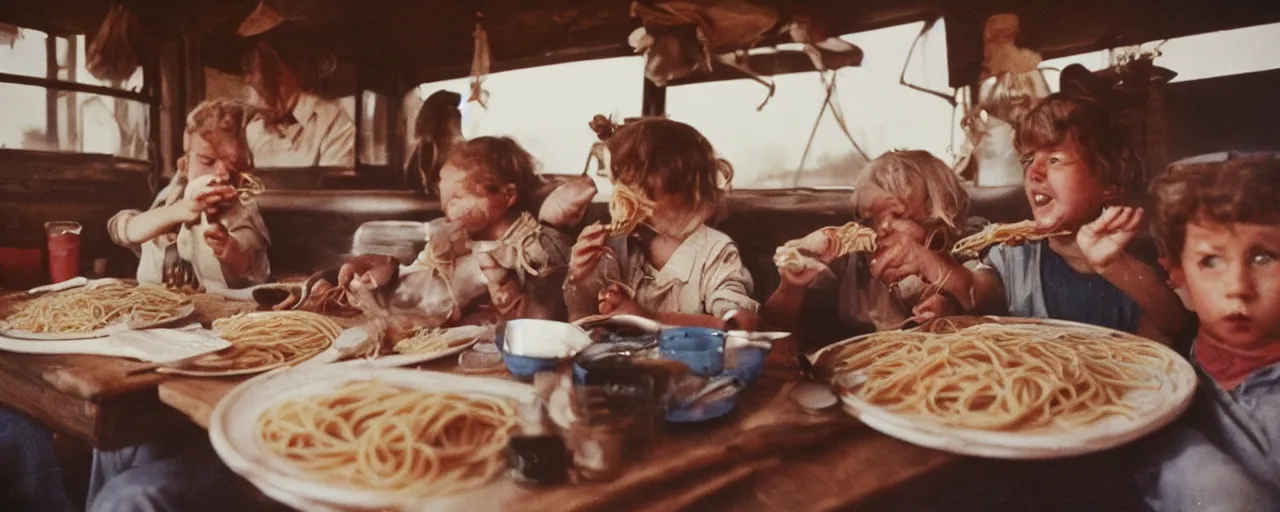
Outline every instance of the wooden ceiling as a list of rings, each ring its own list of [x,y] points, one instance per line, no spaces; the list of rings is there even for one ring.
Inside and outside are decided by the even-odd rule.
[[[324,46],[355,67],[364,86],[387,91],[403,91],[417,83],[467,75],[471,59],[473,27],[480,12],[490,38],[494,71],[561,62],[632,54],[625,38],[640,23],[631,17],[628,0],[265,0],[306,36],[309,45]],[[1051,57],[1112,46],[1280,21],[1280,2],[1240,2],[1208,0],[806,0],[820,5],[835,32],[845,33],[944,16],[946,23],[953,86],[975,81],[981,61],[982,21],[991,13],[1014,12],[1023,17],[1021,43]],[[145,24],[160,38],[176,38],[185,33],[202,35],[202,51],[216,67],[238,67],[236,27],[256,7],[256,0],[118,0],[137,11]],[[94,33],[111,0],[44,0],[0,2],[0,21],[63,33]],[[784,14],[794,0],[778,0]]]

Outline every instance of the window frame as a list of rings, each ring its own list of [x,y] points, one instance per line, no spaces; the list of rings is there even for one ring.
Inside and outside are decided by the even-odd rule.
[[[45,35],[45,48],[46,70],[45,77],[0,72],[0,83],[44,88],[46,95],[46,135],[61,147],[60,120],[58,113],[58,92],[84,93],[139,102],[148,108],[148,130],[149,158],[144,160],[110,154],[104,156],[122,160],[147,163],[154,168],[162,167],[155,161],[158,157],[160,110],[157,95],[158,74],[155,62],[140,61],[143,77],[140,91],[76,82],[76,37],[83,34],[69,34],[18,27],[23,29],[39,31]],[[69,40],[68,48],[69,56],[67,79],[59,79],[58,50],[57,45],[60,38]],[[65,155],[81,155],[98,156],[103,154],[80,151],[78,147],[75,151],[57,151]],[[78,140],[80,127],[77,126],[72,140]],[[12,147],[11,151],[28,152],[39,152]]]

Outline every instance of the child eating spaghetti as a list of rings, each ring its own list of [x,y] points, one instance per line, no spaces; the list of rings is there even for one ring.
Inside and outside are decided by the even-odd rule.
[[[245,125],[254,116],[251,107],[227,100],[209,100],[196,107],[188,116],[184,139],[185,155],[178,160],[177,171],[168,186],[163,189],[147,211],[123,210],[108,221],[108,231],[114,243],[134,250],[141,258],[136,277],[140,283],[166,283],[174,285],[191,285],[213,293],[263,283],[270,273],[267,251],[270,241],[267,230],[254,200],[236,187],[253,167],[245,136]]]
[[[970,271],[947,255],[933,251],[906,235],[881,236],[870,271],[889,283],[913,275],[939,287],[950,300],[927,301],[916,307],[916,314],[942,311],[947,301],[963,310],[1076,321],[1138,334],[1168,343],[1186,326],[1187,314],[1160,274],[1125,250],[1142,225],[1143,209],[1127,206],[1142,182],[1140,170],[1106,108],[1090,99],[1056,94],[1046,98],[1019,121],[1015,142],[1025,165],[1024,187],[1038,231],[1045,233],[1070,232],[1019,246],[999,245],[991,249],[982,268]]]
[[[503,319],[526,318],[562,319],[565,315],[560,290],[568,257],[567,242],[556,230],[536,220],[538,210],[534,193],[538,186],[533,157],[509,137],[479,137],[455,147],[439,174],[439,197],[446,217],[429,223],[430,241],[415,263],[402,267],[392,257],[375,255],[360,256],[347,263],[340,271],[338,286],[350,288],[365,307],[384,307],[398,312],[445,318],[443,323],[454,323],[488,305]]]
[[[1199,329],[1193,345],[1191,362],[1201,371],[1199,394],[1204,406],[1197,425],[1164,431],[1156,444],[1159,467],[1149,484],[1148,501],[1157,510],[1280,510],[1280,396],[1280,225],[1280,157],[1274,154],[1214,155],[1177,163],[1152,185],[1156,213],[1152,228],[1171,279],[1199,319]]]
[[[718,180],[732,171],[727,162],[716,157],[710,142],[691,126],[664,118],[647,118],[623,124],[608,142],[616,197],[611,206],[612,225],[591,225],[583,230],[573,248],[564,295],[572,320],[594,314],[632,314],[652,318],[666,324],[723,328],[727,316],[733,315],[745,327],[752,324],[758,304],[751,297],[753,282],[740,257],[738,248],[728,236],[706,225],[719,206],[725,192]]]
[[[870,271],[867,254],[852,254],[832,260],[830,251],[821,250],[829,242],[820,230],[792,243],[803,255],[796,265],[779,264],[781,283],[762,308],[762,317],[788,330],[803,328],[809,341],[818,345],[872,331],[899,329],[912,315],[912,307],[926,299],[927,288],[917,279],[910,279],[891,289]],[[867,228],[876,229],[889,237],[899,229],[910,230],[916,242],[938,250],[948,247],[964,233],[970,198],[951,168],[925,150],[891,151],[873,160],[859,176],[854,187],[854,207]]]

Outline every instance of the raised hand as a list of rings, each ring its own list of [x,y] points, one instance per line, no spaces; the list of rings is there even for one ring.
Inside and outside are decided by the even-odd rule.
[[[1095,271],[1100,272],[1114,262],[1116,258],[1124,253],[1124,249],[1136,235],[1142,223],[1144,212],[1142,208],[1124,207],[1106,207],[1097,219],[1081,228],[1077,234],[1076,241],[1086,260]]]

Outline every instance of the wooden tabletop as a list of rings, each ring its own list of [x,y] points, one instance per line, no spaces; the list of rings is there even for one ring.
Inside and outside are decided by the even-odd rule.
[[[812,413],[803,411],[790,400],[788,392],[796,375],[792,368],[771,368],[751,390],[741,397],[738,409],[727,417],[702,425],[670,425],[655,439],[643,458],[634,462],[625,474],[614,481],[539,489],[518,488],[516,492],[494,493],[493,503],[477,504],[479,508],[503,509],[517,506],[523,510],[671,510],[694,506],[708,510],[841,510],[889,492],[953,466],[963,458],[901,442],[867,429],[842,412]],[[243,380],[235,379],[174,378],[159,385],[159,398],[207,429],[210,415],[218,400]],[[455,366],[452,361],[433,363],[429,369],[449,372]]]
[[[128,359],[85,355],[37,355],[0,352],[0,404],[20,410],[58,431],[72,436],[96,448],[111,449],[138,444],[169,432],[175,425],[182,426],[181,416],[159,401],[155,388],[167,377],[152,372],[129,377],[128,372],[146,364]],[[196,308],[195,319],[206,324],[215,319],[254,309],[255,304],[228,300],[212,296],[199,295],[192,298]],[[0,301],[9,305],[11,297],[0,297]]]

